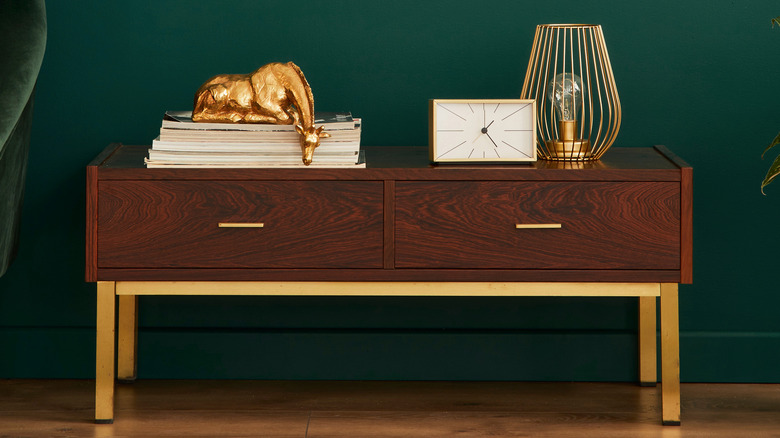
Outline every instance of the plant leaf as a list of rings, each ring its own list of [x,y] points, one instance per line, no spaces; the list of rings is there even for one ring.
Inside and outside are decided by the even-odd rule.
[[[780,173],[780,156],[777,156],[774,161],[763,180],[761,186],[761,191],[764,195],[764,188],[774,180]],[[765,154],[771,149],[778,144],[780,144],[780,132],[770,144],[764,151],[761,156],[763,160]],[[776,24],[780,27],[780,16],[771,19],[771,22],[773,29]]]
[[[780,133],[778,133],[778,134],[770,144],[764,151],[761,156],[762,160],[763,159],[765,154],[776,145],[780,144]]]
[[[775,158],[773,163],[770,167],[764,179],[761,184],[761,191],[764,195],[764,188],[774,180],[780,173],[780,156]]]

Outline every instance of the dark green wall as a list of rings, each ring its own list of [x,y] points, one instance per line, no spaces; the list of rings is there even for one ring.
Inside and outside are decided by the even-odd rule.
[[[680,288],[682,377],[684,381],[780,381],[780,297],[776,288],[775,219],[780,211],[780,183],[761,196],[758,185],[768,164],[759,154],[780,129],[777,79],[780,68],[780,30],[770,28],[770,18],[780,14],[777,1],[492,1],[220,1],[192,1],[48,2],[48,46],[38,85],[20,254],[6,276],[0,278],[0,377],[94,377],[94,285],[84,283],[84,166],[109,143],[150,144],[165,110],[189,109],[195,88],[215,73],[247,72],[267,62],[292,60],[301,66],[313,88],[318,110],[348,110],[364,119],[363,145],[415,145],[427,143],[427,100],[431,98],[506,98],[519,96],[536,23],[556,22],[602,23],[623,106],[623,124],[616,146],[666,145],[694,166],[694,284]],[[141,298],[140,377],[402,379],[633,380],[636,372],[636,302],[627,299],[383,298],[146,298]]]

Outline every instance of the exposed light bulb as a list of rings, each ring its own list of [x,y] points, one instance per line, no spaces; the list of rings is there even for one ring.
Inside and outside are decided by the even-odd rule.
[[[571,73],[560,73],[548,84],[547,96],[555,110],[557,121],[557,138],[547,142],[551,155],[558,157],[581,159],[590,155],[590,139],[581,139],[578,127],[578,118],[582,105],[582,80],[578,75]]]
[[[579,110],[582,104],[582,83],[581,79],[578,75],[571,73],[562,73],[557,75],[548,85],[548,89],[547,96],[556,112],[559,120],[566,121],[576,121]]]

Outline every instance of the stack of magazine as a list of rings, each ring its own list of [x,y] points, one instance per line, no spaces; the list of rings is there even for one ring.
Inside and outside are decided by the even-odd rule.
[[[191,118],[191,112],[179,111],[170,111],[165,114],[159,136],[154,141],[145,162],[147,167],[193,168],[208,167],[307,167],[303,164],[300,137],[292,125],[225,123],[194,123]],[[361,119],[352,117],[350,113],[316,113],[315,126],[323,126],[330,137],[321,139],[319,146],[315,149],[312,162],[308,167],[365,167],[365,157],[360,149]]]

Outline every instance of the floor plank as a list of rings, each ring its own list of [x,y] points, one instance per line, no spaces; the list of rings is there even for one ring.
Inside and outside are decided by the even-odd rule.
[[[530,437],[780,437],[780,385],[734,384],[682,384],[682,427],[664,427],[660,425],[660,388],[644,388],[628,383],[442,382],[274,381],[245,381],[145,380],[116,386],[116,423],[109,425],[93,425],[94,380],[0,380],[0,437],[143,437],[147,436],[232,437]]]

